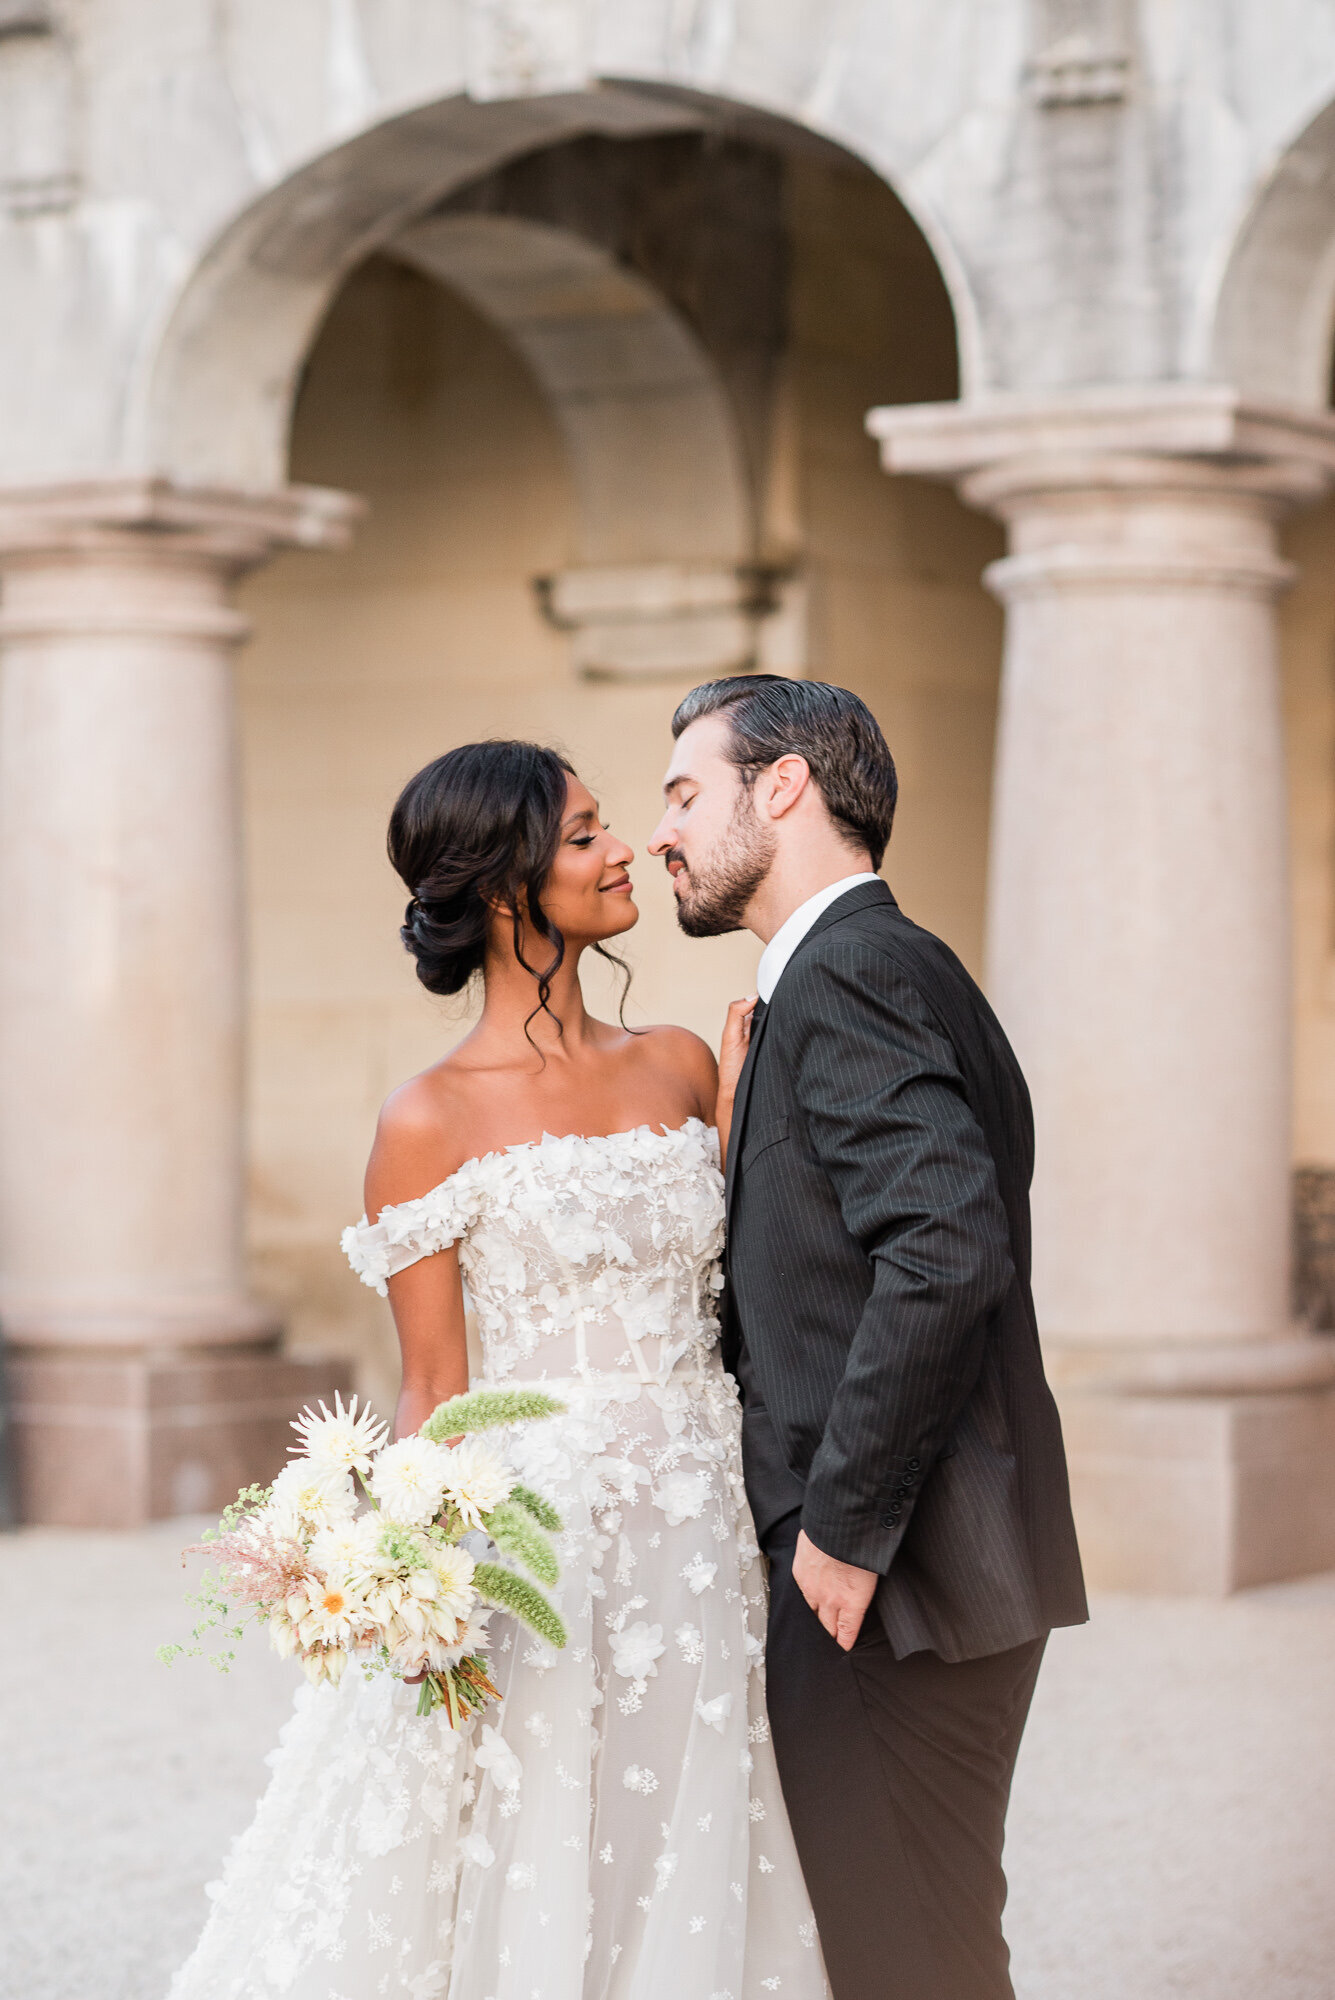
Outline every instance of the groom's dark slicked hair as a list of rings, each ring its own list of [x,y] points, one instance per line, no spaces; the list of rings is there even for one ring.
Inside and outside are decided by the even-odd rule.
[[[868,849],[874,868],[879,868],[890,837],[897,798],[897,778],[893,758],[880,727],[866,705],[852,691],[830,684],[755,673],[700,684],[683,699],[671,721],[674,739],[702,716],[725,714],[729,732],[725,753],[749,786],[761,772],[785,754],[803,755],[832,820],[853,842]]]

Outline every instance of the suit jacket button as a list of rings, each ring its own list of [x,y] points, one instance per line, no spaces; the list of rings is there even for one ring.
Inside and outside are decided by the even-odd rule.
[[[881,1525],[886,1528],[891,1528],[895,1525],[896,1517],[893,1513],[888,1512],[881,1517]]]
[[[908,1470],[916,1473],[920,1468],[920,1460],[914,1456],[907,1461]]]

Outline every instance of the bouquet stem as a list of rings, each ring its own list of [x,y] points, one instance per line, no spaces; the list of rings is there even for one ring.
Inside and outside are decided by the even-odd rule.
[[[467,1655],[451,1668],[440,1672],[428,1673],[421,1684],[416,1712],[418,1716],[427,1716],[439,1707],[446,1707],[450,1727],[457,1729],[471,1713],[482,1710],[490,1700],[500,1699],[500,1693],[489,1678],[486,1662],[476,1655]]]

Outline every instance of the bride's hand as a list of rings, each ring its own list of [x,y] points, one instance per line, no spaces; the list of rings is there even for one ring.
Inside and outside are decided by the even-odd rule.
[[[720,1045],[718,1092],[716,1111],[716,1124],[719,1132],[721,1156],[725,1164],[736,1087],[749,1045],[751,1022],[758,995],[752,994],[732,1002],[729,1006]]]

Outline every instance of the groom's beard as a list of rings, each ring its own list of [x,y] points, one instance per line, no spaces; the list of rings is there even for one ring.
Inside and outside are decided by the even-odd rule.
[[[744,928],[745,911],[772,866],[776,840],[762,828],[755,814],[750,790],[741,788],[722,844],[711,856],[677,877],[675,893],[679,926],[689,937],[718,936]],[[678,849],[666,857],[685,859]]]

